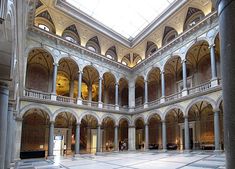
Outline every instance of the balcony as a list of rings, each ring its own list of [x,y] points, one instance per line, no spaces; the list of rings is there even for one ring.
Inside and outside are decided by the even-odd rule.
[[[53,101],[60,102],[66,104],[77,105],[84,106],[88,108],[90,107],[95,108],[106,110],[110,110],[122,112],[129,112],[129,110],[128,106],[122,106],[124,107],[113,105],[115,104],[110,104],[94,102],[95,101],[82,100],[81,103],[78,103],[77,99],[63,96],[56,96],[52,94],[34,90],[29,89],[25,89],[24,92],[24,98],[29,99],[27,98],[32,99],[48,101]],[[144,110],[147,108],[155,107],[162,104],[166,104],[172,101],[176,101],[176,100],[185,98],[190,96],[193,97],[193,95],[198,94],[205,94],[211,90],[217,88],[221,88],[221,79],[218,79],[218,85],[213,87],[211,84],[211,81],[210,81],[188,89],[188,94],[186,95],[182,95],[183,91],[167,96],[162,100],[162,98],[157,99],[144,105],[139,105],[134,108],[135,111],[139,111]]]

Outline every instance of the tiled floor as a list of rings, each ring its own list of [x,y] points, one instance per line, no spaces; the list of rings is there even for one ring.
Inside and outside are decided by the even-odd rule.
[[[210,169],[225,169],[225,154],[216,155],[211,152],[193,152],[189,153],[171,152],[162,153],[160,152],[149,152],[132,152],[118,153],[106,154],[97,156],[91,155],[82,155],[79,157],[74,158],[72,157],[55,157],[54,159],[50,160],[39,159],[25,160],[18,162],[15,168],[18,169],[203,169],[201,168]]]

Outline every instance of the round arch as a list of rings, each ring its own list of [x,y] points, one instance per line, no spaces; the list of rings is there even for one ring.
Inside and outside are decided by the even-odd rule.
[[[145,120],[145,123],[148,123],[151,118],[155,115],[157,115],[161,118],[159,119],[162,120],[162,112],[159,110],[155,110],[151,112],[150,112],[147,116]]]
[[[191,101],[185,109],[185,116],[188,116],[188,113],[191,107],[198,102],[203,101],[205,101],[209,103],[212,107],[214,110],[216,107],[216,103],[212,98],[205,96],[203,97],[199,97]]]
[[[30,110],[31,109],[38,109],[42,110],[47,113],[50,118],[50,121],[54,120],[53,119],[53,115],[50,109],[43,105],[37,104],[30,104],[28,105],[27,105],[20,110],[20,117],[23,118],[26,112]]]
[[[53,113],[53,118],[52,119],[54,122],[58,114],[65,112],[71,113],[75,118],[78,123],[78,121],[79,119],[76,112],[73,110],[69,108],[61,108],[57,110]]]
[[[165,120],[166,117],[169,112],[174,109],[178,109],[182,112],[184,116],[186,115],[184,110],[186,109],[182,106],[180,105],[172,105],[168,107],[163,113],[162,119]]]
[[[100,121],[101,119],[101,124],[105,118],[109,118],[112,119],[115,125],[118,125],[117,120],[117,119],[114,115],[110,114],[105,114],[101,117]]]
[[[129,126],[130,125],[132,124],[131,119],[130,119],[126,116],[123,115],[121,116],[117,119],[117,124],[119,125],[121,120],[123,119],[127,121]]]
[[[90,115],[94,117],[97,121],[99,125],[101,125],[101,121],[99,117],[95,112],[89,112],[91,111],[82,113],[78,119],[78,123],[81,123],[82,119],[87,115]]]

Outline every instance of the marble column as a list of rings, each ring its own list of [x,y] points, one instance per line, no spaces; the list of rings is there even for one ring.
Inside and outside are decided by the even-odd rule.
[[[74,80],[71,80],[70,83],[69,88],[69,92],[71,93],[69,93],[71,98],[75,97],[74,96]]]
[[[210,53],[211,67],[211,76],[212,80],[217,79],[217,74],[216,65],[215,50],[215,44],[213,44],[209,47],[210,49]]]
[[[189,151],[189,127],[188,116],[185,116],[184,119],[184,128],[185,142],[185,150],[188,151]]]
[[[146,79],[144,82],[144,95],[145,99],[144,97],[145,103],[144,104],[146,108],[148,104],[148,82]]]
[[[101,125],[98,125],[97,128],[97,142],[96,151],[97,153],[101,152]]]
[[[54,141],[54,121],[52,121],[50,122],[49,131],[49,139],[48,142],[49,140],[48,147],[48,156],[53,156]]]
[[[186,59],[182,61],[182,67],[183,71],[182,69],[183,77],[183,90],[187,90],[187,70],[186,66],[187,68],[186,63]]]
[[[117,151],[119,150],[119,146],[118,137],[118,125],[116,125],[114,129],[114,143],[115,147],[114,150]]]
[[[0,169],[5,169],[5,156],[6,156],[5,152],[7,137],[7,122],[8,106],[9,90],[7,84],[0,82]]]
[[[89,84],[88,87],[88,99],[91,103],[92,99],[92,84]]]
[[[223,81],[222,82],[223,94],[224,112],[224,135],[226,159],[226,169],[233,169],[235,165],[235,131],[234,133],[235,125],[235,112],[234,114],[235,106],[235,78],[233,78],[235,74],[235,38],[234,34],[235,20],[235,0],[217,0],[219,20],[220,37],[221,57],[221,64]]]
[[[82,94],[81,96],[82,92],[82,76],[83,72],[81,71],[79,71],[78,76],[78,94],[77,99],[78,97],[77,102],[77,104],[82,105],[82,96],[81,98]]]
[[[79,154],[80,152],[80,123],[77,123],[76,128],[75,143],[75,154]]]
[[[166,122],[164,121],[162,121],[162,141],[163,151],[166,151],[167,150],[166,143],[167,145],[166,131]]]
[[[12,136],[13,125],[12,121],[13,117],[13,105],[11,104],[8,105],[8,110],[7,125],[7,136],[6,143],[5,156],[6,154],[5,159],[5,166],[6,168],[10,168],[11,157],[12,147],[13,149],[12,145],[12,141],[13,135]]]
[[[11,162],[14,162],[15,156],[15,154],[16,150],[15,152],[16,146],[16,144],[13,140],[16,140],[16,123],[15,118],[16,120],[16,115],[17,114],[13,113],[12,123],[12,146],[11,144],[12,148],[11,157]]]
[[[119,84],[117,83],[115,83],[115,106],[118,107],[119,107],[118,98],[119,100]]]
[[[219,115],[219,110],[215,110],[217,111],[214,111],[214,137],[215,147],[215,151],[219,151],[221,150],[220,143],[220,130]]]
[[[129,126],[128,131],[128,149],[129,151],[133,151],[136,150],[136,145],[135,147],[136,141],[136,137],[135,139],[136,135],[136,131],[135,126]]]
[[[149,150],[149,124],[147,124],[149,123],[145,124],[145,146],[144,147],[145,151]]]
[[[13,141],[15,145],[15,148],[14,161],[20,160],[20,157],[21,143],[22,127],[22,123],[23,119],[16,116],[15,119],[15,141]]]
[[[162,92],[161,102],[165,102],[165,74],[163,70],[161,73],[161,94]]]
[[[53,76],[52,89],[52,94],[56,95],[56,85],[57,75],[58,63],[54,63],[53,66]]]
[[[134,111],[135,105],[135,82],[133,81],[129,81],[129,84],[128,89],[129,87],[128,92],[129,92],[128,95],[129,96],[128,101],[129,110],[130,112]]]
[[[99,91],[98,102],[101,103],[102,103],[102,77],[100,77],[99,80]]]

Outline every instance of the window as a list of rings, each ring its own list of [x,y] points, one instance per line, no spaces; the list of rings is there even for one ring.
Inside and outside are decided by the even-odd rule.
[[[111,55],[107,54],[106,56],[110,59],[114,60],[112,59],[114,59]]]
[[[69,36],[66,36],[65,39],[71,42],[76,43],[76,40]]]
[[[39,24],[38,27],[44,30],[49,31],[50,31],[48,27],[42,24]]]
[[[95,52],[96,52],[96,49],[94,47],[90,46],[87,47],[87,48],[92,51]]]
[[[127,66],[127,63],[124,61],[122,61],[122,64]]]
[[[140,58],[137,62],[138,65],[141,61],[141,60]]]

